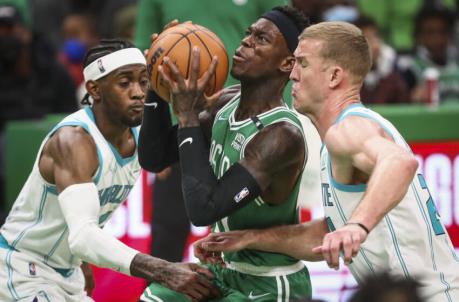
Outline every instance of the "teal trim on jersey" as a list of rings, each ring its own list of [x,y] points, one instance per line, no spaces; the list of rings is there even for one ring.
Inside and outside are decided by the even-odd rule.
[[[11,245],[14,249],[16,246],[28,230],[35,226],[36,225],[41,222],[43,216],[43,212],[44,204],[46,200],[46,197],[49,192],[48,189],[49,187],[45,185],[44,187],[43,185],[43,190],[39,208],[39,211],[37,219],[34,223],[26,227],[11,244]]]
[[[94,114],[91,107],[89,106],[88,106],[84,108],[84,110],[87,114],[88,116],[95,125],[97,125],[96,122]]]
[[[444,236],[444,241],[446,246],[448,246],[451,252],[454,259],[458,262],[459,262],[459,260],[458,256],[457,256],[454,248],[450,243],[449,238],[446,236]]]
[[[113,211],[110,211],[104,214],[99,217],[99,225],[102,225],[104,222],[105,224],[105,222]]]
[[[134,151],[134,155],[124,158],[120,155],[118,151],[111,143],[107,141],[108,144],[117,162],[120,166],[124,166],[129,163],[135,159],[136,159],[136,154]],[[132,131],[132,128],[131,129]],[[137,149],[137,146],[136,147]]]
[[[363,192],[366,190],[367,186],[366,184],[358,184],[354,185],[342,184],[337,181],[332,177],[331,170],[331,164],[329,154],[327,154],[327,170],[329,179],[332,186],[341,191],[348,192],[355,192],[355,193],[359,192]]]
[[[446,285],[445,295],[446,295],[449,302],[453,302],[452,300],[449,292],[451,288],[450,284],[447,282],[445,278],[443,273],[441,271],[440,275],[440,279],[443,284]]]
[[[330,233],[331,232],[332,232],[336,230],[336,228],[332,221],[330,217],[325,217],[326,222]]]
[[[345,108],[344,109],[337,118],[334,123],[335,124],[339,123],[344,117],[345,114],[351,109],[358,107],[366,107],[361,103],[355,103],[350,105]]]
[[[14,251],[15,250],[10,249],[7,253],[5,262],[7,267],[7,286],[10,293],[14,300],[17,300],[15,301],[22,299],[22,297],[20,297],[14,287],[12,278],[13,273],[13,269],[11,263],[11,256]]]
[[[126,158],[124,158],[120,155],[118,151],[111,143],[106,140],[106,141],[110,147],[115,158],[117,162],[120,166],[123,166],[127,164],[136,158],[136,154],[134,152],[134,155]],[[90,106],[84,108],[85,111],[89,117],[93,122],[96,126],[95,116]],[[138,136],[137,132],[135,128],[130,128],[136,142],[136,147],[137,149]],[[101,163],[100,165],[100,169],[102,168]]]
[[[392,224],[388,213],[384,218],[388,227],[390,233],[392,238],[396,253],[405,275],[405,277],[410,278],[410,274],[409,273],[402,255],[399,246],[395,231]]]
[[[74,121],[70,122],[66,122],[60,123],[53,128],[48,135],[49,136],[50,136],[55,132],[62,127],[67,126],[79,126],[83,128],[90,136],[91,134],[89,128],[89,127],[86,123],[77,121]],[[98,157],[99,161],[99,165],[98,174],[95,176],[94,181],[97,184],[100,178],[102,172],[103,162],[103,156],[102,158],[101,152],[98,146],[96,144],[96,150]],[[87,106],[84,110],[88,115],[93,122],[94,122],[94,117],[92,111],[88,109],[88,107]],[[53,194],[57,195],[57,189],[55,194],[54,192]]]
[[[38,292],[39,297],[40,296],[44,296],[46,300],[46,301],[51,302],[51,301],[48,296],[46,292],[42,290]]]
[[[11,247],[7,241],[1,233],[0,234],[0,248],[9,249],[13,249],[13,247]]]
[[[53,246],[50,251],[47,255],[45,255],[44,259],[44,263],[47,264],[48,264],[49,258],[52,256],[59,245],[64,237],[64,236],[68,229],[68,226],[66,226],[56,242]]]
[[[66,126],[71,126],[76,127],[78,126],[83,128],[88,134],[90,133],[88,125],[86,123],[77,121],[73,121],[69,122],[62,122],[56,125],[48,134],[48,136],[50,136],[52,135],[59,129]]]
[[[384,125],[377,119],[371,115],[360,112],[352,112],[348,114],[344,117],[354,116],[358,116],[369,119],[375,122],[382,127],[384,131],[388,134],[395,140],[393,133]]]
[[[94,180],[93,180],[96,185],[99,183],[100,178],[102,174],[103,166],[103,157],[99,148],[97,147],[96,149],[99,162],[99,167],[97,173],[94,178]]]
[[[426,225],[426,228],[428,233],[428,237],[431,255],[431,260],[433,265],[433,269],[436,271],[437,270],[436,266],[434,248],[433,248],[431,224],[428,220],[428,217],[424,210],[422,201],[421,200],[418,192],[413,183],[411,183],[411,189],[413,190],[419,209],[422,216]]]
[[[437,271],[437,267],[436,266],[434,250],[433,246],[432,237],[431,223],[429,223],[427,216],[422,205],[422,202],[416,188],[415,187],[413,183],[412,182],[411,187],[414,192],[415,197],[417,201],[418,206],[425,222],[426,223],[426,227],[428,231],[429,242],[431,253],[431,258],[434,270]],[[444,278],[444,274],[440,271],[440,279],[443,284],[447,287],[445,291],[445,293],[448,299],[448,301],[452,301],[450,296],[449,294],[450,286],[446,281]],[[456,255],[455,254],[454,250],[452,250],[453,256],[456,260],[457,261],[458,260]],[[445,237],[445,243],[448,247],[449,245],[446,241],[446,235]],[[422,187],[421,179],[418,176],[418,180],[420,181]]]
[[[335,203],[344,225],[347,221],[347,218],[346,218],[337,195],[333,186],[332,185],[331,190]],[[362,257],[372,273],[375,274],[375,271],[372,264],[366,255],[364,248],[361,247],[359,250],[360,254],[361,252]]]
[[[47,190],[49,194],[58,195],[58,193],[56,185],[50,185],[52,184],[48,185]]]
[[[139,132],[137,127],[132,127],[134,128],[131,128],[136,144],[137,147],[138,144],[139,136]]]
[[[65,278],[66,278],[73,274],[74,270],[73,268],[69,269],[57,268],[53,267],[49,266],[58,273]]]
[[[430,221],[435,235],[441,235],[445,234],[445,230],[441,222],[438,217],[439,217],[438,212],[436,207],[429,189],[428,188],[425,180],[422,174],[418,173],[417,176],[418,179],[422,189],[425,189],[429,195],[429,197],[426,203],[427,208],[429,215]]]

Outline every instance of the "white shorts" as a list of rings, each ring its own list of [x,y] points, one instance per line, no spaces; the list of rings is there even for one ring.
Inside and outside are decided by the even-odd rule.
[[[9,249],[0,248],[0,301],[5,302],[9,301],[34,302],[40,302],[44,301],[49,302],[59,301],[74,302],[89,302],[94,300],[87,296],[84,290],[84,277],[80,268],[76,269],[66,277],[62,275],[49,266],[26,254]]]

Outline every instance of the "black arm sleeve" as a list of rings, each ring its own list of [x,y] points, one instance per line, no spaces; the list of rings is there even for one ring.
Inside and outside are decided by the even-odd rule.
[[[180,158],[180,162],[182,174],[182,187],[185,204],[189,218],[194,225],[199,226],[204,226],[215,222],[227,216],[243,206],[260,195],[260,188],[257,182],[254,178],[243,166],[238,163],[233,164],[224,174],[220,179],[217,179],[209,163],[209,151],[206,147],[204,136],[200,127],[191,127],[178,129],[178,135]]]
[[[138,150],[139,162],[143,169],[153,172],[159,172],[165,168],[178,161],[177,132],[177,126],[172,126],[169,108],[169,104],[161,99],[153,91],[149,90],[147,96],[146,104],[144,108],[144,114],[142,124],[139,135],[139,143]]]

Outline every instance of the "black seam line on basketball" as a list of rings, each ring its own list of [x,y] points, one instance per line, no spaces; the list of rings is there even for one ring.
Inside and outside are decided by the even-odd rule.
[[[221,48],[226,57],[228,63],[229,63],[229,59],[226,48],[225,48],[224,44],[220,41],[216,39],[211,35],[209,33],[198,28],[192,32],[194,33],[194,31],[200,31],[208,37],[217,43]]]
[[[174,32],[170,34],[177,34],[183,36],[175,42],[169,49],[162,57],[162,59],[169,54],[172,50],[183,38],[187,38],[188,42],[189,41],[185,34],[181,33]],[[157,72],[155,82],[156,83],[156,87],[159,87],[158,83],[159,79],[159,72]]]
[[[216,39],[208,32],[199,27],[198,25],[194,24],[193,25],[195,29],[191,31],[201,31],[206,35],[219,44],[222,48],[226,50],[226,49],[222,41],[218,39]]]
[[[196,34],[194,30],[191,33],[195,35],[199,40],[201,43],[205,48],[212,62],[212,58],[213,60],[212,54],[207,46],[204,42],[199,35]],[[217,87],[217,77],[216,73],[214,73],[213,80],[213,89],[214,91]]]

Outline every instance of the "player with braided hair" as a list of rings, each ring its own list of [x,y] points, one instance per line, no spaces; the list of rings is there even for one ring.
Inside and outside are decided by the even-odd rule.
[[[113,213],[127,197],[140,173],[140,167],[137,158],[137,132],[143,116],[143,109],[148,82],[146,71],[146,62],[142,52],[129,43],[121,40],[102,40],[100,45],[88,51],[85,60],[84,76],[86,88],[93,101],[92,105],[67,116],[51,130],[42,143],[30,176],[24,185],[5,223],[0,230],[0,301],[93,301],[85,292],[85,285],[89,293],[94,285],[90,271],[83,264],[84,276],[80,267],[82,261],[160,283],[179,292],[196,301],[216,293],[210,282],[199,274],[213,278],[210,272],[193,264],[172,263],[144,254],[125,245],[101,229]]]

